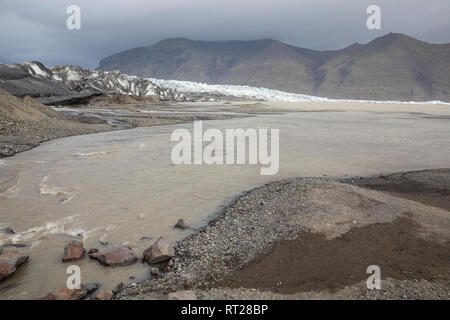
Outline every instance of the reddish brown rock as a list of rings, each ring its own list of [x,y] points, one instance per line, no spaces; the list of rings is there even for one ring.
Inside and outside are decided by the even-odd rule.
[[[175,251],[172,245],[167,242],[166,240],[161,237],[158,241],[149,248],[148,249],[144,251],[143,255],[144,257],[144,261],[146,261],[150,264],[163,262],[168,260],[174,256],[175,255]]]
[[[27,261],[29,257],[23,253],[22,253],[15,249],[7,250],[0,250],[0,281],[8,277],[14,273],[20,265]]]
[[[83,245],[83,242],[75,240],[69,243],[65,246],[64,253],[62,260],[64,262],[68,262],[77,261],[85,258],[86,251]]]
[[[98,300],[111,300],[113,297],[113,292],[108,290],[102,290],[96,295],[95,299]]]
[[[106,266],[113,266],[111,267],[129,265],[135,263],[138,259],[134,253],[130,248],[126,247],[111,247],[100,251],[91,253],[88,255],[92,258],[98,260],[102,264]]]
[[[66,288],[62,290],[52,292],[45,296],[40,298],[39,300],[80,300],[85,297],[88,294],[86,289],[83,287],[80,289],[70,289]]]

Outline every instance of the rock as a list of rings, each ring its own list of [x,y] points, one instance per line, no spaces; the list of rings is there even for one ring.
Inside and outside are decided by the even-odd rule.
[[[14,273],[20,265],[26,262],[29,258],[29,256],[22,253],[15,249],[11,250],[5,250],[1,249],[0,256],[0,281],[8,277]]]
[[[111,267],[120,266],[124,266],[134,264],[138,259],[134,253],[130,248],[126,247],[111,247],[95,252],[88,254],[92,259],[96,259],[102,264],[106,266],[113,266]],[[93,250],[91,248],[90,252]]]
[[[151,268],[151,274],[156,275],[154,276],[159,276],[160,274],[160,270],[157,268]]]
[[[1,232],[5,234],[10,234],[12,235],[17,233],[11,228],[9,227],[5,227],[7,228],[0,229],[0,233]]]
[[[89,294],[90,294],[94,292],[99,289],[100,285],[96,283],[84,283],[83,282],[82,287],[86,289],[88,295]]]
[[[175,251],[172,245],[168,243],[165,239],[161,237],[158,241],[149,248],[148,249],[144,251],[143,255],[144,257],[144,261],[148,262],[150,264],[163,262],[168,260],[174,256],[175,255]]]
[[[174,228],[180,229],[184,230],[188,228],[188,226],[183,219],[179,219],[177,223],[175,224]]]
[[[108,290],[101,290],[95,297],[96,300],[111,300],[113,297],[113,292]]]
[[[179,291],[173,292],[168,294],[168,300],[197,300],[197,296],[196,295],[193,291],[187,290],[181,290],[183,291]]]
[[[92,254],[99,252],[99,249],[95,248],[91,248],[88,253],[89,255]]]
[[[86,251],[83,245],[83,242],[75,240],[69,243],[65,246],[64,253],[62,260],[64,262],[68,262],[77,261],[85,258]]]
[[[115,288],[113,291],[113,293],[117,293],[118,292],[124,288],[124,283],[122,282],[120,282]]]
[[[70,289],[66,288],[62,290],[52,292],[45,296],[40,298],[39,300],[80,300],[85,297],[86,297],[88,293],[86,289],[87,288],[82,287],[79,289]]]

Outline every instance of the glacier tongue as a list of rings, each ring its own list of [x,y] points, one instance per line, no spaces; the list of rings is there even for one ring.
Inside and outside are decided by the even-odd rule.
[[[206,94],[220,96],[227,96],[255,100],[287,102],[303,102],[326,101],[330,101],[330,99],[300,94],[290,93],[271,89],[237,85],[210,85],[201,83],[186,81],[166,80],[151,78],[146,78],[150,81],[160,86],[171,88],[180,92],[187,93],[191,93]]]
[[[450,103],[439,101],[416,102],[412,101],[408,102],[392,101],[359,100],[349,99],[332,99],[308,95],[285,92],[271,89],[237,85],[211,85],[203,83],[173,80],[166,80],[151,78],[146,78],[150,81],[162,87],[169,88],[187,94],[201,94],[215,96],[226,96],[254,100],[259,100],[277,102],[352,102],[375,103],[389,103],[412,104],[437,104],[450,105]]]

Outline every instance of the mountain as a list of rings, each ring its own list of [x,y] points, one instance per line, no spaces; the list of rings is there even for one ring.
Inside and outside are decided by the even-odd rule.
[[[209,84],[231,84],[252,86],[333,98],[416,101],[429,100],[437,100],[450,101],[450,44],[431,44],[397,33],[391,33],[365,44],[354,44],[344,49],[332,51],[318,51],[296,47],[271,39],[251,41],[233,41],[217,42],[193,41],[182,38],[167,39],[148,47],[136,48],[112,55],[100,61],[99,70],[119,70],[126,74],[144,77],[202,82]]]

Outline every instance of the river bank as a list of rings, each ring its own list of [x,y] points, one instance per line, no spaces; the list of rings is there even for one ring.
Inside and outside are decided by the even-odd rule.
[[[186,289],[193,290],[201,299],[450,299],[450,285],[448,255],[450,251],[450,231],[449,207],[441,208],[442,201],[433,201],[433,194],[425,201],[413,201],[395,196],[395,189],[403,190],[398,182],[396,189],[391,185],[391,180],[398,180],[398,174],[385,177],[378,185],[390,185],[390,192],[376,191],[352,185],[356,178],[340,181],[329,179],[306,178],[290,179],[271,183],[244,193],[219,212],[217,217],[201,230],[177,243],[174,269],[150,280],[119,292],[117,299],[163,299],[168,292]],[[440,193],[448,199],[450,186],[450,169],[407,172],[409,185],[414,184],[416,190],[427,184],[424,194]],[[365,285],[367,267],[373,264],[380,265],[382,276],[382,290],[369,290]],[[362,184],[367,179],[358,177]]]
[[[34,148],[43,142],[58,138],[117,130],[182,123],[198,120],[213,120],[234,118],[226,113],[206,114],[188,110],[180,114],[172,114],[175,102],[169,103],[153,101],[149,99],[119,95],[96,97],[90,100],[89,104],[62,108],[49,107],[41,104],[32,98],[28,97],[21,99],[14,96],[5,91],[0,89],[0,158],[10,156]]]

